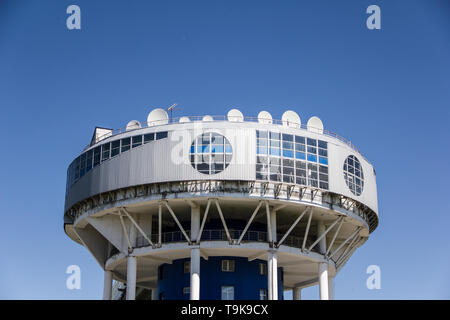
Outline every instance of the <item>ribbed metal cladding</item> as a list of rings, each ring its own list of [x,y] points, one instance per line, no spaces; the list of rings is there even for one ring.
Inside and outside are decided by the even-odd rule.
[[[343,142],[334,138],[305,130],[268,124],[252,123],[235,123],[223,121],[205,124],[200,126],[194,123],[176,124],[160,126],[159,130],[168,130],[168,137],[132,149],[103,162],[78,180],[70,189],[66,198],[65,211],[78,202],[98,194],[132,186],[145,185],[155,183],[178,181],[205,180],[235,180],[250,181],[255,180],[256,142],[256,130],[266,130],[299,135],[323,140],[328,142],[329,176],[329,192],[339,194],[354,199],[370,208],[377,214],[378,210],[377,202],[376,179],[372,165],[360,154]],[[205,132],[216,132],[226,137],[231,143],[233,156],[230,165],[222,172],[211,175],[202,174],[191,166],[189,155],[190,146],[196,137]],[[348,155],[356,155],[359,159],[365,173],[364,190],[359,197],[351,193],[344,180],[342,166]],[[147,128],[135,132],[146,132]]]

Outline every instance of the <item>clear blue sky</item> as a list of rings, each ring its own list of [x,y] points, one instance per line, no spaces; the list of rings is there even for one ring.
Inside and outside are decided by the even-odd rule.
[[[102,297],[103,272],[88,251],[68,238],[63,232],[63,214],[66,168],[89,141],[95,126],[122,128],[131,119],[144,120],[151,109],[177,102],[179,106],[174,115],[226,114],[231,107],[238,107],[248,116],[256,116],[263,107],[279,119],[286,109],[296,110],[304,120],[314,115],[321,117],[326,128],[350,139],[374,165],[377,172],[380,224],[367,243],[357,251],[336,279],[335,297],[341,299],[450,299],[449,123],[450,91],[450,6],[449,0],[260,1],[118,1],[56,0],[50,1],[0,0],[0,132],[2,139],[0,166],[1,231],[0,236],[0,299],[97,299]],[[82,273],[82,290],[67,290],[65,269],[70,264],[80,265]],[[381,7],[382,30],[369,31],[366,27],[366,8],[373,3]],[[66,27],[66,9],[72,3],[81,7],[82,30],[69,31]],[[382,273],[381,290],[368,290],[366,268],[372,264],[379,265]],[[303,291],[304,299],[316,299],[319,293],[316,286]]]

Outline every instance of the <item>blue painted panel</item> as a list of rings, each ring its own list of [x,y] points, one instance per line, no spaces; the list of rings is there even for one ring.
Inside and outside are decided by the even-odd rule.
[[[293,158],[294,156],[294,154],[292,150],[283,150],[283,157]]]
[[[307,159],[308,157],[308,161],[313,162],[317,162],[317,156],[309,154],[308,153]]]
[[[267,264],[267,262],[262,260],[255,260],[249,262],[247,258],[237,257],[209,257],[208,261],[201,258],[200,271],[200,299],[221,300],[221,286],[234,286],[235,300],[241,300],[245,299],[252,300],[259,300],[259,293],[260,289],[267,289],[267,275],[260,275],[259,270],[259,263]],[[162,274],[163,278],[158,280],[158,295],[163,291],[165,299],[176,300],[189,300],[189,294],[183,294],[183,288],[190,286],[190,274],[185,274],[183,268],[185,261],[189,261],[189,259],[174,260],[172,264],[162,264],[159,269],[163,269]],[[235,272],[222,272],[221,265],[223,259],[235,260]],[[283,273],[282,268],[278,268],[278,295],[281,300],[283,296]]]
[[[325,157],[320,157],[319,155],[319,163],[323,164],[328,165],[328,159]]]
[[[306,160],[305,159],[305,153],[301,152],[296,152],[296,159]]]

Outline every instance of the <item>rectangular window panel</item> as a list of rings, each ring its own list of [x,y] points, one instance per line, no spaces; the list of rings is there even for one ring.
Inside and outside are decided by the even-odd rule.
[[[260,300],[267,300],[267,290],[265,289],[260,289]]]
[[[288,183],[295,183],[295,179],[293,175],[283,175],[283,182]]]
[[[263,131],[257,130],[256,133],[256,137],[259,138],[268,138],[268,133],[267,131]]]
[[[296,169],[296,176],[298,177],[302,177],[306,178],[306,170],[300,169]]]
[[[288,167],[283,167],[283,174],[286,175],[294,175],[294,168]]]
[[[308,137],[307,142],[308,146],[314,146],[314,148],[317,144],[317,140],[309,138]]]
[[[306,157],[305,153],[301,152],[296,152],[295,155],[296,159],[298,159],[305,160],[306,158]]]
[[[306,162],[300,161],[295,161],[296,167],[298,169],[302,169],[306,170]]]
[[[283,159],[283,167],[292,167],[293,169],[294,165],[294,160],[288,159]]]
[[[293,135],[289,134],[282,134],[282,137],[283,141],[291,141],[292,143],[293,139]]]
[[[154,138],[155,134],[153,133],[148,133],[150,134],[145,134],[144,137],[144,144],[154,140]]]
[[[291,142],[287,142],[283,141],[283,149],[287,149],[292,150],[294,149],[294,144]]]
[[[320,157],[319,155],[319,163],[326,165],[328,165],[328,159],[325,157]]]
[[[110,143],[106,143],[108,144],[103,144],[102,147],[102,162],[109,159],[110,155]]]
[[[257,172],[256,173],[256,179],[259,180],[267,180],[268,178],[268,177],[267,173]]]
[[[215,135],[217,134],[212,133],[211,142],[213,144],[219,145],[223,145],[224,143],[224,139],[223,139],[224,137],[220,135]]]
[[[273,181],[281,181],[281,174],[272,174],[271,172],[270,176],[270,180]]]
[[[260,263],[259,266],[259,274],[262,275],[266,275],[267,273],[267,264],[265,263]]]
[[[119,154],[120,152],[120,140],[116,140],[111,143],[111,157],[113,157]]]
[[[214,153],[224,153],[224,147],[223,145],[219,146],[221,145],[213,145],[212,148],[211,152]]]
[[[281,174],[281,166],[271,165],[269,169],[270,169],[270,173],[277,173]]]
[[[296,143],[295,145],[295,149],[296,151],[305,152],[306,148],[305,150],[305,145],[303,144]]]
[[[307,157],[308,161],[313,162],[317,162],[317,156],[310,154],[309,153]]]
[[[267,154],[268,150],[266,147],[257,147],[257,154]]]
[[[86,153],[85,153],[81,155],[80,160],[80,177],[84,176],[84,175],[86,172]]]
[[[158,140],[163,139],[168,137],[168,132],[166,131],[162,132],[157,132],[156,135],[156,140]]]
[[[211,166],[211,170],[217,173],[218,173],[224,170],[224,164],[222,163],[212,163]]]
[[[308,153],[315,154],[317,153],[317,149],[314,147],[308,146]]]
[[[274,132],[270,132],[270,139],[276,140],[280,140],[280,133]]]
[[[209,163],[197,163],[197,169],[200,171],[209,171],[210,165],[209,167]]]
[[[222,286],[221,289],[221,299],[224,300],[234,300],[234,287],[232,286]]]
[[[274,165],[279,165],[281,164],[281,160],[280,158],[270,157],[269,160],[269,164]]]
[[[138,146],[142,145],[142,135],[138,135],[140,136],[136,136],[132,137],[132,148],[138,147]]]
[[[328,184],[327,182],[320,181],[319,186],[321,189],[325,189],[327,190],[329,189]]]
[[[190,273],[190,261],[185,261],[183,267],[184,273],[187,274],[185,273]]]
[[[319,148],[319,156],[327,157],[328,154],[326,149],[323,149]]]
[[[233,260],[222,260],[222,271],[227,272],[234,272],[235,270],[235,261]]]
[[[267,146],[267,139],[257,139],[257,146]]]
[[[99,146],[94,149],[94,167],[100,164],[101,147],[102,146]]]
[[[77,180],[80,176],[80,157],[78,157],[75,161],[75,180]]]
[[[307,184],[306,182],[306,178],[298,177],[296,177],[296,183],[301,185],[305,185]]]
[[[283,153],[283,157],[293,158],[294,156],[294,152],[291,150],[285,150],[284,148]]]
[[[121,140],[121,152],[124,152],[129,150],[130,149],[131,139],[132,138],[125,138]]]
[[[271,147],[275,147],[279,148],[280,146],[280,141],[276,140],[270,140],[270,145]]]
[[[308,182],[309,180],[309,185],[313,187],[318,187],[318,182],[317,180],[309,179]]]
[[[211,162],[214,163],[221,163],[223,164],[225,159],[223,154],[212,154],[211,157]]]
[[[320,165],[319,168],[319,172],[321,173],[328,174],[328,167]]]
[[[281,154],[280,149],[278,148],[272,148],[271,146],[270,151],[270,155],[276,156],[280,156]]]
[[[88,172],[92,169],[93,163],[93,150],[89,150],[87,153],[86,164],[86,172]]]
[[[298,143],[305,144],[305,137],[297,136],[295,136],[295,142]]]
[[[320,140],[318,140],[318,144],[319,148],[327,149],[327,142]]]
[[[261,172],[267,173],[268,169],[268,166],[264,164],[256,164],[256,171]]]
[[[257,156],[257,163],[268,164],[268,159],[267,157]]]

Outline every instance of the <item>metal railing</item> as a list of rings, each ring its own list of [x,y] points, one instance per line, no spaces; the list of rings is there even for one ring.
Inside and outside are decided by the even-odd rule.
[[[186,116],[181,117],[177,117],[159,121],[160,123],[159,125],[157,121],[153,121],[151,126],[147,125],[147,120],[139,122],[143,127],[130,130],[127,130],[126,127],[118,129],[114,129],[104,135],[99,137],[96,142],[97,143],[104,139],[109,138],[122,133],[129,132],[151,127],[155,127],[172,124],[180,124],[180,118],[186,118]],[[271,119],[269,123],[268,119],[253,117],[242,117],[239,122],[253,122],[258,123],[260,120],[266,123],[278,125],[282,125],[286,124],[290,127],[294,127],[299,129],[308,130],[308,126],[305,124],[301,124],[292,122],[288,122],[276,119]],[[334,138],[344,143],[364,157],[358,148],[349,140],[329,130],[309,127],[310,131]],[[202,116],[188,116],[190,122],[199,122],[203,123],[214,122],[220,122],[229,121],[228,117],[223,115],[213,115],[215,116],[210,116],[212,120],[210,121],[204,121]],[[83,149],[83,151],[90,147],[92,145],[90,144]]]
[[[211,229],[202,231],[201,241],[227,241],[227,236],[225,231],[220,229]],[[187,242],[181,231],[173,231],[171,232],[166,232],[161,234],[161,242],[164,244],[178,242]],[[242,240],[244,242],[268,242],[267,232],[261,231],[247,231]],[[284,240],[283,245],[299,248],[302,248],[303,238],[295,236],[289,236]],[[136,248],[150,246],[150,243],[142,236],[138,236],[136,243]],[[229,232],[231,238],[237,240],[241,235],[244,230],[236,230],[230,229]],[[158,243],[159,235],[157,234],[151,234],[151,240],[154,244]],[[306,242],[306,247],[309,247],[313,242],[309,238]],[[284,234],[277,234],[277,239],[281,239]],[[189,238],[191,232],[187,230],[186,232]],[[316,251],[314,247],[311,251]]]

